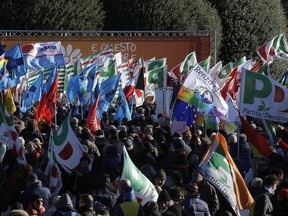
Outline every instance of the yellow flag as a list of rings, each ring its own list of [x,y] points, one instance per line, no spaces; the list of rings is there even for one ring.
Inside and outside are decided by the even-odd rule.
[[[16,107],[14,101],[12,93],[9,87],[8,90],[7,90],[4,104],[6,109],[10,116],[16,111]]]

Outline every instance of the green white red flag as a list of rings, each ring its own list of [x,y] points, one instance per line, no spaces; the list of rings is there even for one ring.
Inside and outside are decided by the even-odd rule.
[[[53,135],[51,145],[52,149],[55,159],[65,170],[68,174],[70,174],[77,169],[80,163],[80,159],[84,156],[89,157],[87,153],[84,149],[82,145],[77,137],[73,131],[70,124],[70,120],[71,112],[70,112],[56,132]]]
[[[130,158],[127,152],[125,146],[123,149],[124,162],[123,165],[123,169],[121,179],[129,179],[132,187],[135,192],[135,197],[136,195],[137,200],[142,206],[149,201],[152,201],[157,202],[158,196],[158,194],[155,188],[155,187],[149,180],[134,164]]]

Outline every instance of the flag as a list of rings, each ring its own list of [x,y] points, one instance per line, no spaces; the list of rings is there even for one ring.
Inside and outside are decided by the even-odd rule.
[[[209,71],[209,73],[213,78],[214,76],[214,75],[219,73],[222,68],[222,61],[220,61],[214,65]]]
[[[233,70],[234,68],[238,67],[238,70],[240,70],[246,61],[246,57],[245,56],[243,57],[237,61],[233,63],[234,62],[231,62],[222,67],[222,68],[218,73],[212,74],[211,75],[217,82],[219,84],[220,88],[222,87],[226,79]]]
[[[96,75],[96,64],[92,64],[92,65],[86,67],[80,72],[79,77],[80,83],[80,87],[84,93],[92,92]]]
[[[288,88],[288,70],[286,70],[283,74],[279,81],[279,83],[283,85],[287,88]]]
[[[116,113],[114,117],[114,119],[118,120],[120,123],[121,125],[122,123],[123,118],[127,118],[129,122],[131,119],[132,114],[129,108],[129,106],[127,100],[123,91],[122,87],[120,87],[119,92],[118,98],[117,103],[118,101]]]
[[[243,115],[239,115],[242,126],[242,128],[247,136],[247,138],[248,142],[252,145],[263,155],[267,157],[268,157],[272,154],[272,150],[269,147],[269,145],[266,139],[257,132],[242,116]]]
[[[55,65],[60,66],[65,66],[65,60],[63,55],[62,46],[60,41],[57,41],[53,42],[38,43],[32,44],[26,44],[22,46],[23,57],[25,64],[28,69],[36,70],[44,68],[51,68]]]
[[[288,89],[283,86],[276,81],[264,75],[256,73],[246,70],[245,69],[242,73],[240,93],[240,100],[239,104],[240,109],[240,113],[257,118],[273,121],[287,123],[288,121]]]
[[[65,171],[69,174],[77,169],[80,163],[80,159],[84,156],[84,157],[88,157],[88,156],[79,140],[73,131],[70,124],[71,111],[64,120],[62,124],[58,129],[53,135],[51,145],[54,156],[56,161],[62,166]]]
[[[47,93],[44,93],[37,107],[35,118],[36,122],[39,122],[39,119],[42,118],[48,122],[51,123],[56,111],[56,104],[58,93],[58,85],[59,71],[53,83],[53,84]]]
[[[10,116],[16,111],[16,107],[14,101],[12,93],[10,88],[9,87],[6,93],[4,104],[6,109]]]
[[[17,44],[11,48],[5,52],[4,52],[0,58],[0,64],[1,84],[0,89],[3,90],[8,88],[9,87],[13,87],[19,83],[20,83],[20,77],[25,75],[26,73],[24,66],[23,58],[20,45],[18,44]]]
[[[174,81],[175,82],[180,82],[180,69],[181,63],[180,63],[177,65],[172,69],[171,68],[170,74],[172,78]]]
[[[288,60],[288,48],[286,38],[284,34],[280,34],[276,36],[271,40],[267,42],[261,46],[257,49],[257,53],[263,61],[268,63],[269,64],[273,62],[277,57],[283,59]]]
[[[103,66],[101,68],[98,64],[97,66],[97,70],[100,71],[98,80],[100,83],[100,84],[109,78],[116,75],[117,74],[116,61],[112,59],[108,58],[105,61]]]
[[[136,195],[137,200],[142,206],[149,201],[152,201],[157,202],[158,196],[158,194],[155,188],[155,187],[149,180],[134,164],[130,158],[127,152],[125,147],[123,147],[123,158],[124,156],[123,169],[121,179],[129,179],[131,183],[131,186],[135,192],[135,197]]]
[[[51,69],[47,80],[44,85],[43,89],[43,93],[47,92],[49,91],[51,87],[54,82],[55,79],[57,75],[57,68],[55,64]],[[59,80],[58,81],[59,83]]]
[[[212,145],[204,157],[199,166],[203,175],[205,179],[211,183],[215,188],[220,191],[227,201],[231,206],[237,216],[240,216],[240,210],[249,209],[250,205],[253,203],[253,199],[238,169],[229,153],[227,147],[227,143],[223,135],[218,132]]]
[[[84,69],[84,68],[96,63],[99,66],[103,65],[104,61],[108,58],[112,58],[113,56],[112,48],[110,47],[104,49],[99,52],[88,56],[80,59],[80,64],[81,70]]]
[[[47,176],[48,182],[48,187],[50,191],[52,196],[57,196],[62,187],[62,183],[61,172],[59,168],[55,158],[54,159],[51,146],[52,136],[52,131],[51,133],[49,145],[48,150],[47,156],[48,154],[48,162],[45,171],[45,175]]]
[[[80,101],[80,104],[84,104],[86,100],[82,91],[80,85],[79,75],[75,75],[74,77],[70,78],[70,80],[67,87],[66,94],[70,104],[74,106],[76,106]]]
[[[221,96],[219,87],[215,80],[208,74],[205,71],[200,65],[196,64],[194,68],[191,71],[189,75],[179,90],[177,98],[187,103],[191,104],[200,109],[200,111],[216,116],[222,119],[228,111],[228,107],[222,96]]]
[[[29,87],[23,94],[22,97],[21,112],[25,113],[26,111],[32,107],[33,103],[39,102],[42,96],[42,86],[44,75],[42,71],[38,77]]]
[[[94,135],[96,131],[100,129],[101,129],[101,125],[96,113],[96,112],[98,105],[101,93],[99,93],[97,97],[97,99],[94,103],[89,112],[87,120],[87,126]]]
[[[209,56],[209,57],[200,62],[199,63],[200,66],[208,73],[209,73],[210,66],[210,62],[211,56]]]
[[[119,83],[121,74],[119,74],[114,76],[104,81],[100,86],[100,90],[101,94],[98,105],[97,110],[97,115],[100,121],[102,118],[102,113],[106,111],[107,111],[113,100]]]
[[[145,97],[151,96],[155,97],[155,89],[157,88],[161,88],[165,87],[164,84],[164,79],[165,74],[167,77],[167,70],[166,66],[161,66],[161,67],[154,69],[151,70],[145,73],[144,74],[144,84],[146,79],[145,90]]]
[[[180,68],[180,75],[181,73],[180,81],[183,82],[186,78],[190,70],[196,65],[197,61],[196,53],[194,51],[190,53],[185,57],[185,58],[183,62],[181,63]]]
[[[174,107],[173,112],[173,117],[172,115],[173,120],[180,121],[186,121],[186,125],[190,127],[194,125],[195,125],[197,116],[197,109],[195,106],[188,104],[188,103],[181,100],[177,100]]]
[[[19,140],[19,136],[7,111],[4,105],[1,101],[0,104],[0,138],[2,143],[6,145],[8,149],[12,149],[15,156],[19,164],[26,164],[26,160],[23,147],[21,141]]]
[[[232,98],[230,94],[228,93],[226,97],[226,102],[228,106],[228,110],[227,114],[226,114],[224,119],[229,122],[232,122],[237,124],[241,123],[239,122],[239,118],[238,107],[236,101]]]

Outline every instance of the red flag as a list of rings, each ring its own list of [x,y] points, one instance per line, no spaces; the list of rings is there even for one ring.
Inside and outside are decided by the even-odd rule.
[[[254,146],[261,154],[267,157],[268,157],[272,154],[272,150],[269,147],[269,145],[266,139],[257,132],[243,117],[244,116],[239,115],[244,132],[247,136],[247,138],[250,144]]]
[[[51,123],[53,118],[55,114],[55,107],[57,99],[58,93],[58,83],[59,75],[60,71],[58,71],[57,75],[51,87],[48,92],[43,95],[37,107],[37,109],[35,115],[35,121],[39,123],[39,119],[42,118],[48,122]]]
[[[97,99],[91,108],[88,116],[87,122],[87,126],[91,131],[94,135],[97,130],[101,129],[101,125],[99,119],[98,120],[96,111],[97,109],[100,96],[101,93],[99,93]]]

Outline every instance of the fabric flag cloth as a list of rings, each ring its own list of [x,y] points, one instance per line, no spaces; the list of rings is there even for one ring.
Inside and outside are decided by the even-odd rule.
[[[288,88],[288,70],[286,70],[283,74],[279,81],[279,83],[283,85],[287,88]]]
[[[39,102],[42,96],[42,87],[44,75],[45,74],[41,73],[40,74],[36,80],[31,84],[27,90],[23,93],[22,98],[21,108],[21,112],[25,113],[26,111],[32,107],[33,103]]]
[[[62,46],[60,41],[57,41],[53,42],[38,43],[32,44],[26,44],[22,46],[23,57],[25,64],[28,69],[36,70],[44,68],[51,68],[55,65],[60,66],[65,66],[65,61],[63,53]]]
[[[7,111],[4,105],[1,101],[0,104],[0,138],[2,143],[6,145],[8,149],[12,149],[15,156],[19,164],[26,164],[26,160],[23,147],[21,141],[19,140],[19,136]]]
[[[47,177],[49,184],[48,182],[48,187],[50,191],[52,196],[57,196],[61,189],[63,185],[62,184],[61,172],[55,159],[53,156],[52,147],[51,149],[52,135],[53,134],[51,131],[50,141],[48,149],[48,162],[45,170],[45,174]]]
[[[253,199],[238,169],[229,153],[227,147],[227,143],[225,137],[218,132],[212,145],[203,159],[199,165],[201,171],[205,179],[210,182],[213,186],[219,190],[231,206],[237,216],[240,216],[240,210],[249,209],[250,205],[253,203]]]
[[[240,94],[239,106],[240,108],[240,113],[246,115],[251,116],[257,118],[269,120],[271,121],[287,123],[288,121],[288,99],[287,101],[288,93],[288,89],[276,81],[264,75],[252,72],[247,70],[243,70],[242,72]]]
[[[92,65],[86,67],[81,71],[79,75],[80,83],[80,88],[81,88],[83,92],[92,92],[93,87],[96,75],[96,64],[92,64]]]
[[[55,79],[57,75],[57,68],[55,65],[52,67],[47,80],[45,84],[44,85],[43,89],[43,93],[48,92],[53,84]],[[59,80],[58,81],[59,83]]]
[[[10,88],[8,88],[7,92],[6,92],[4,104],[6,109],[10,116],[16,111],[16,107],[14,101],[12,93]]]
[[[97,115],[99,120],[101,121],[102,117],[102,113],[107,111],[113,100],[118,86],[120,80],[121,74],[118,74],[104,81],[100,86],[100,90],[101,94],[98,105],[97,110]]]
[[[55,157],[55,159],[63,168],[68,174],[70,174],[77,169],[80,163],[80,159],[84,156],[90,159],[87,152],[84,149],[82,145],[72,129],[70,123],[71,112],[70,112],[65,119],[62,124],[58,129],[53,135],[51,145],[53,153],[53,157]]]
[[[208,73],[209,73],[210,65],[211,56],[209,56],[209,57],[200,62],[199,63],[200,66]]]
[[[183,62],[181,63],[180,68],[180,82],[183,82],[186,78],[189,72],[197,63],[197,59],[196,54],[195,52],[192,52],[188,54],[185,58]]]
[[[75,106],[76,104],[80,105],[77,103],[84,104],[86,100],[83,93],[81,89],[79,77],[79,75],[76,75],[72,77],[69,82],[68,85],[66,92],[66,94],[70,104]]]
[[[152,201],[157,202],[158,196],[158,194],[155,188],[155,187],[150,181],[134,164],[130,158],[124,145],[123,150],[123,155],[124,159],[123,168],[121,179],[129,179],[131,183],[131,186],[135,192],[135,195],[138,202],[143,206],[149,201]]]
[[[149,96],[151,96],[155,97],[155,89],[157,88],[161,88],[166,87],[165,84],[165,75],[167,78],[167,67],[165,66],[161,66],[161,67],[154,69],[151,70],[145,73],[144,74],[145,92],[145,98]],[[167,82],[167,79],[166,80]]]
[[[224,117],[228,111],[228,106],[226,102],[221,95],[219,87],[216,81],[208,74],[205,71],[200,65],[196,64],[194,68],[191,71],[189,75],[179,90],[177,98],[183,101],[193,105],[199,109],[207,114],[210,114],[220,118]]]
[[[284,34],[280,34],[276,36],[271,40],[267,42],[261,46],[257,49],[257,53],[263,61],[268,63],[269,64],[273,62],[277,57],[283,59],[288,60],[288,47],[285,35]]]
[[[51,123],[56,111],[56,104],[58,93],[58,87],[59,71],[53,83],[53,84],[47,93],[44,93],[37,107],[37,108],[35,115],[35,119],[38,123],[41,117],[49,123]]]
[[[186,125],[190,127],[192,127],[194,124],[195,126],[197,115],[197,109],[196,107],[185,102],[181,100],[177,100],[174,107],[172,119],[178,121],[186,121]]]
[[[0,90],[3,90],[8,88],[9,87],[13,87],[19,83],[20,83],[20,77],[25,75],[26,73],[24,66],[23,58],[21,48],[22,47],[18,44],[17,44],[2,54],[0,58],[0,71],[1,77],[0,82],[1,80]]]
[[[246,62],[246,58],[245,56],[235,62],[231,62],[222,67],[222,68],[219,72],[215,73],[211,73],[211,76],[216,80],[220,87],[221,88],[224,84],[226,79],[233,70],[234,68],[238,67],[239,72],[240,71],[242,67],[245,63]]]
[[[122,87],[120,87],[118,97],[117,104],[118,102],[117,106],[116,115],[115,113],[114,119],[118,120],[120,123],[121,125],[122,123],[123,118],[127,118],[129,122],[132,118],[132,114],[129,108],[129,106],[127,100],[123,91]]]
[[[101,129],[101,125],[96,113],[96,112],[98,105],[101,93],[99,93],[97,97],[97,99],[92,106],[89,112],[87,120],[87,126],[94,135],[96,131],[100,129]]]
[[[243,117],[242,115],[239,115],[242,126],[242,128],[247,136],[247,138],[248,142],[256,148],[259,152],[260,153],[265,156],[268,157],[272,154],[272,150],[269,148],[269,144],[266,139],[257,132]]]

